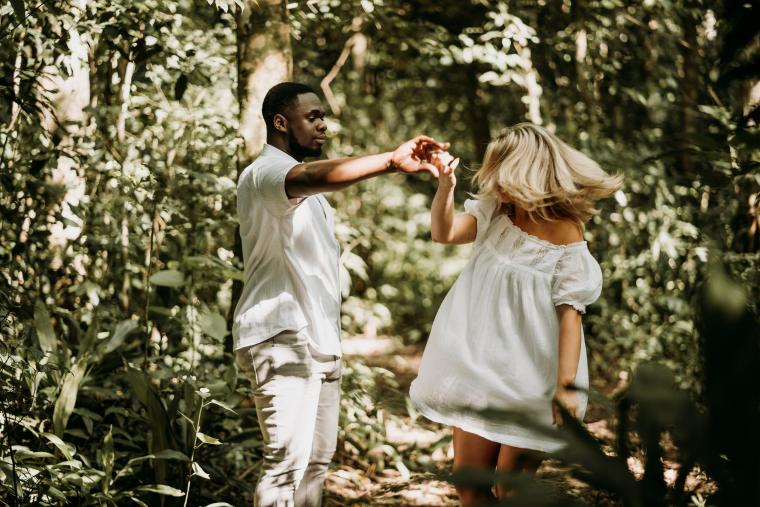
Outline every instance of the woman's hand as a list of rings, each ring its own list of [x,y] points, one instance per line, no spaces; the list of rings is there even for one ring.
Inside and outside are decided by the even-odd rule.
[[[560,426],[564,423],[559,409],[557,405],[562,405],[572,417],[579,419],[580,415],[580,411],[578,395],[576,390],[563,386],[558,386],[557,388],[552,406],[553,424]]]
[[[448,190],[452,188],[456,185],[456,179],[455,170],[461,160],[458,158],[454,158],[448,151],[440,151],[432,154],[431,159],[432,164],[438,169],[438,175],[439,187]]]

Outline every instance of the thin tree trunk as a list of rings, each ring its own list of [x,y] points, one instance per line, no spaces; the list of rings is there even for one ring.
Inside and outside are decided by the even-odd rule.
[[[52,110],[43,112],[40,119],[42,127],[59,140],[58,147],[63,151],[76,151],[78,139],[85,136],[90,115],[85,111],[90,102],[89,50],[87,45],[76,28],[70,28],[67,35],[70,53],[64,56],[62,65],[48,65],[45,74],[39,81],[38,93],[51,104]],[[78,238],[82,230],[83,220],[74,211],[86,194],[86,187],[84,171],[74,159],[66,155],[60,154],[51,178],[52,182],[64,186],[67,190],[60,203],[60,215],[53,208],[48,219],[50,233],[49,246],[53,254],[52,268],[57,269],[63,266],[65,249],[68,242]],[[76,20],[85,13],[86,1],[82,0],[72,7],[71,14]],[[65,66],[69,71],[69,76],[63,75],[59,69]]]
[[[575,64],[576,84],[581,100],[585,107],[588,125],[586,130],[597,131],[596,103],[593,86],[587,64],[588,44],[588,34],[585,28],[585,9],[582,0],[573,0],[571,7],[571,18],[575,31]]]
[[[470,125],[470,130],[472,133],[472,140],[475,151],[476,159],[478,162],[482,161],[487,146],[491,137],[489,123],[488,110],[483,101],[477,74],[477,70],[473,64],[464,69],[466,76],[467,83],[466,90],[466,95],[468,106]]]
[[[700,83],[699,68],[699,50],[697,36],[697,20],[684,14],[682,24],[684,31],[684,46],[682,52],[683,67],[682,71],[680,115],[681,120],[680,124],[681,136],[678,162],[680,175],[691,175],[694,171],[694,155],[689,145],[690,141],[696,132],[696,117]]]

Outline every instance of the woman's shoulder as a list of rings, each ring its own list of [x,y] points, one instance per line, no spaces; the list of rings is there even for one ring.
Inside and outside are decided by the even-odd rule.
[[[544,222],[542,229],[544,238],[551,243],[562,246],[576,244],[583,242],[583,233],[582,229],[576,221],[564,218],[561,218]]]

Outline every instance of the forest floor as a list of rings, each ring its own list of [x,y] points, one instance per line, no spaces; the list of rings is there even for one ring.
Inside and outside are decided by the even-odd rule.
[[[389,338],[371,338],[353,337],[343,341],[347,361],[359,360],[368,365],[383,368],[391,372],[398,384],[398,388],[382,390],[376,403],[384,411],[385,439],[403,457],[403,464],[394,466],[390,464],[380,470],[374,465],[367,466],[352,459],[351,453],[339,451],[334,465],[329,471],[326,483],[327,507],[392,505],[397,506],[438,506],[457,505],[456,493],[453,486],[441,477],[450,471],[453,457],[450,428],[429,421],[422,417],[412,417],[408,408],[407,395],[410,383],[416,376],[422,353],[422,345],[403,345]],[[538,478],[580,500],[582,504],[601,506],[619,505],[612,497],[573,477],[569,468],[554,460],[545,460],[537,472]],[[591,403],[585,418],[586,428],[601,442],[606,453],[613,454],[615,437],[612,418],[601,408]],[[700,505],[714,490],[714,486],[701,471],[693,469],[687,478],[686,489],[693,492],[692,505]],[[666,483],[673,485],[678,473],[677,450],[664,438],[664,463]],[[628,459],[628,466],[632,473],[639,478],[643,475],[643,456],[639,454]],[[620,386],[593,386],[597,390],[607,397]]]

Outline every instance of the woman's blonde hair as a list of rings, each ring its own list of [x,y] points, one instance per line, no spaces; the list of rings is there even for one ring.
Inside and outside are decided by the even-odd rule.
[[[622,177],[608,175],[598,164],[582,153],[566,144],[555,135],[536,125],[529,123],[521,123],[505,129],[488,145],[482,166],[473,177],[477,190],[476,197],[480,199],[496,199],[510,203],[527,211],[532,219],[540,218],[550,220],[569,218],[582,225],[597,212],[594,205],[597,200],[611,195],[620,188]]]

